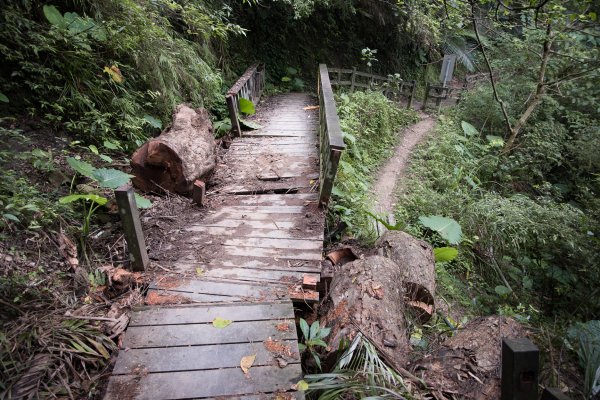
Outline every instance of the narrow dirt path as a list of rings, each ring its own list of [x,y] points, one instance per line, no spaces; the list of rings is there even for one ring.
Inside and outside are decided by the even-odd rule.
[[[390,214],[393,222],[393,207],[395,203],[395,190],[398,183],[405,174],[410,155],[415,146],[422,141],[435,125],[435,120],[430,116],[424,113],[420,112],[421,121],[408,127],[401,133],[402,137],[401,142],[396,146],[395,153],[385,165],[379,171],[377,180],[373,186],[372,191],[376,197],[375,208],[375,212],[380,215],[386,215]]]

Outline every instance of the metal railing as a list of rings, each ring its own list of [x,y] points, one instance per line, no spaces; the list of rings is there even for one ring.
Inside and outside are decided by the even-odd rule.
[[[415,95],[416,85],[416,81],[406,81],[369,73],[358,71],[354,68],[350,69],[336,68],[328,68],[332,86],[349,86],[351,93],[357,88],[376,90],[380,90],[391,100],[398,100],[400,96],[407,98],[407,108],[411,107],[413,99]]]
[[[242,98],[251,101],[256,105],[260,99],[263,90],[265,85],[265,65],[257,63],[248,68],[233,86],[229,90],[226,95],[226,100],[231,120],[232,130],[235,136],[241,136],[241,130],[239,122],[240,111],[239,108],[239,99]]]
[[[319,205],[326,207],[330,199],[339,162],[342,152],[346,147],[344,141],[330,80],[328,68],[325,64],[319,64],[318,83],[319,110],[320,126],[320,190]]]

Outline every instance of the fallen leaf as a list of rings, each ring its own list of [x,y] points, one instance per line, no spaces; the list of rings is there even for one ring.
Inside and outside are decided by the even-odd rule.
[[[220,317],[216,317],[212,322],[213,326],[217,328],[224,328],[230,325],[233,321],[224,319]]]
[[[276,329],[279,331],[283,332],[287,332],[290,330],[290,326],[289,323],[284,322],[276,325]]]
[[[279,367],[282,368],[286,367],[288,364],[287,360],[281,357],[276,357],[276,361],[277,361]]]
[[[203,275],[204,274],[204,270],[200,267],[196,267],[196,273],[198,277],[199,275],[199,277]]]
[[[256,358],[257,353],[252,355],[250,355],[242,357],[242,358],[240,362],[240,366],[244,373],[244,374],[248,374],[248,373]]]
[[[314,110],[319,109],[319,106],[317,105],[313,106],[307,106],[302,109],[304,110]]]

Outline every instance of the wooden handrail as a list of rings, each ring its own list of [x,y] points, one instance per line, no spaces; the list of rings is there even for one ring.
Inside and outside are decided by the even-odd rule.
[[[265,85],[265,65],[257,63],[248,68],[233,86],[229,90],[226,95],[226,101],[230,116],[232,126],[232,130],[235,136],[241,136],[241,130],[239,122],[240,111],[239,110],[239,99],[244,98],[252,102],[256,105],[260,99],[263,90]]]
[[[318,77],[319,114],[320,122],[320,190],[319,205],[325,207],[330,199],[339,162],[342,152],[346,147],[344,141],[330,80],[329,76],[329,72],[325,64],[320,63]]]
[[[407,81],[401,80],[397,81],[393,79],[379,75],[358,71],[354,68],[350,69],[336,68],[329,68],[328,70],[332,77],[331,81],[331,85],[336,86],[350,86],[351,93],[357,88],[372,89],[382,89],[387,98],[393,99],[402,96],[407,98],[407,108],[410,108],[415,95],[416,85],[416,81]],[[366,78],[369,82],[360,81],[360,78]]]

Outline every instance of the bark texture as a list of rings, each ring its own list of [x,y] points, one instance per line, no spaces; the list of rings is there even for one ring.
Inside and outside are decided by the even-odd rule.
[[[376,247],[382,255],[392,260],[399,266],[401,279],[407,296],[406,300],[408,308],[413,311],[421,322],[425,322],[431,317],[435,310],[435,304],[434,297],[436,286],[435,261],[432,247],[426,242],[419,240],[404,232],[398,231],[387,231],[376,241]]]
[[[211,175],[216,165],[216,144],[214,137],[213,128],[208,113],[205,109],[195,110],[186,105],[178,105],[174,113],[172,125],[155,138],[147,142],[134,153],[131,160],[132,172],[135,176],[133,180],[134,185],[143,191],[160,191],[165,190],[182,194],[190,194],[195,180],[205,180]]]
[[[325,326],[332,327],[332,331],[328,338],[330,347],[335,354],[341,339],[352,340],[359,331],[364,333],[381,349],[385,352],[385,356],[395,364],[400,366],[404,365],[406,355],[409,350],[409,346],[404,315],[404,292],[402,284],[402,275],[399,267],[389,259],[381,256],[372,256],[364,259],[360,259],[344,264],[337,269],[332,281],[330,294],[332,303],[325,316]]]

